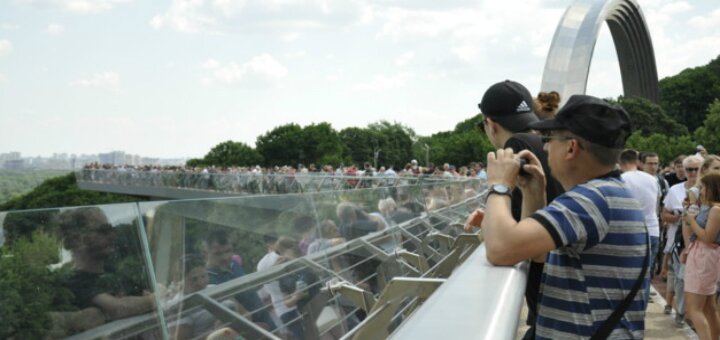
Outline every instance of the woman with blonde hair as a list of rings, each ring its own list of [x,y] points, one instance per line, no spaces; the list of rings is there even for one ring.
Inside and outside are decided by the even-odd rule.
[[[700,179],[700,200],[702,207],[698,213],[689,208],[683,219],[686,225],[692,233],[688,247],[685,274],[685,304],[687,316],[691,319],[700,339],[717,339],[720,334],[720,319],[717,314],[714,299],[716,288],[720,274],[720,173],[711,171]]]

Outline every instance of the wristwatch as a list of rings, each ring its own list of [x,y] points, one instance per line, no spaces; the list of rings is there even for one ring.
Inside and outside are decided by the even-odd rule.
[[[512,197],[512,192],[510,188],[507,185],[503,184],[493,184],[489,189],[487,196],[488,197],[493,194],[504,195],[509,196],[507,197]]]

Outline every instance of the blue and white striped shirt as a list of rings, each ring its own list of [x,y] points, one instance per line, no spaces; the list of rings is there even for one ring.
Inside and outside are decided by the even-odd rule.
[[[530,216],[542,224],[552,236],[557,248],[548,254],[544,268],[538,312],[536,336],[540,339],[590,338],[616,308],[631,290],[641,272],[648,240],[648,234],[641,205],[633,197],[620,178],[617,171],[577,186],[555,199],[546,207]],[[641,288],[609,338],[642,338],[644,333],[644,320],[647,297]],[[646,277],[643,288],[650,283]]]

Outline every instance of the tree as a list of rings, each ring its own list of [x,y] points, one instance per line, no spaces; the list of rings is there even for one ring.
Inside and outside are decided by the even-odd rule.
[[[459,133],[466,132],[475,132],[479,131],[478,128],[478,124],[482,122],[483,116],[480,112],[478,114],[461,122],[456,125],[454,131]]]
[[[430,148],[430,161],[437,165],[445,162],[458,166],[468,165],[470,162],[485,161],[486,156],[489,151],[494,150],[494,148],[485,135],[475,130],[463,132],[448,131],[437,133],[429,137],[420,138],[414,149],[415,158],[421,160],[425,159],[425,150],[424,145],[427,144]]]
[[[244,143],[228,140],[213,147],[205,156],[198,165],[212,165],[228,167],[233,166],[251,166],[259,164],[263,162],[263,158],[260,153]]]
[[[716,99],[709,107],[707,116],[702,127],[698,128],[695,132],[695,139],[698,143],[703,145],[710,153],[715,153],[720,152],[720,100]]]
[[[696,128],[701,126],[705,118],[709,104],[713,102],[716,98],[720,98],[720,56],[707,65],[699,67],[686,69],[676,75],[662,79],[659,84],[660,96],[661,100],[660,104],[671,117],[681,124],[687,126],[690,131],[694,132]]]
[[[367,125],[367,129],[371,131],[377,140],[377,149],[381,150],[378,159],[378,164],[387,165],[394,165],[398,167],[409,161],[412,156],[412,149],[413,143],[416,138],[415,132],[410,128],[398,123],[392,123],[385,121],[381,121]],[[372,161],[375,150],[371,150],[370,158]]]
[[[302,128],[298,124],[292,123],[279,126],[258,137],[256,141],[256,149],[263,157],[266,166],[285,165],[290,165],[295,166],[302,157],[303,147],[304,145]]]
[[[656,104],[649,100],[641,97],[626,97],[620,96],[617,101],[610,101],[622,106],[627,111],[631,118],[632,123],[636,131],[640,131],[642,135],[647,136],[653,133],[657,133],[676,136],[689,134],[687,128],[679,124],[669,116],[665,112],[660,105]]]
[[[78,187],[74,173],[70,173],[64,176],[55,177],[47,180],[27,194],[20,196],[0,205],[0,211],[28,209],[43,209],[61,207],[91,205],[115,203],[145,201],[149,198],[136,196],[104,193],[93,191],[83,190]]]
[[[345,154],[350,161],[359,164],[373,160],[373,150],[379,147],[379,139],[376,135],[376,131],[354,127],[350,127],[344,129],[339,132],[339,136],[345,150]]]
[[[342,162],[344,149],[339,134],[329,123],[324,122],[317,124],[312,124],[307,126],[302,129],[302,146],[300,155],[298,162],[305,164],[315,163],[319,165],[326,164],[336,165]]]
[[[39,231],[32,234],[32,237],[24,238],[13,244],[0,247],[0,272],[2,276],[0,280],[0,324],[0,338],[7,339],[43,339],[53,326],[49,311],[65,311],[73,309],[70,303],[72,294],[68,289],[64,288],[62,270],[50,271],[49,266],[58,262],[60,245],[58,240],[46,233]]]
[[[657,133],[654,133],[648,136],[643,136],[641,131],[637,131],[628,138],[626,143],[626,147],[641,151],[653,151],[658,154],[662,162],[669,162],[677,156],[682,154],[686,154],[694,153],[696,143],[689,135],[673,136],[669,136]]]

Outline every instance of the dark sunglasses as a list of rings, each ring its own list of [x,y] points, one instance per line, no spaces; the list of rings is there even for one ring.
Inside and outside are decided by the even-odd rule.
[[[685,171],[688,172],[696,172],[700,169],[698,167],[694,167],[692,168],[685,168]]]

